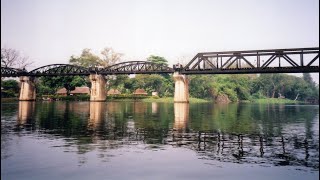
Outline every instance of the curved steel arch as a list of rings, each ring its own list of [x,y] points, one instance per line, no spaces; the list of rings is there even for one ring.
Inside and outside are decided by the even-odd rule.
[[[28,73],[29,76],[62,76],[79,75],[88,75],[90,74],[89,69],[81,66],[66,64],[50,64],[52,65],[48,65],[37,68],[33,70]]]
[[[147,74],[166,73],[172,73],[174,72],[173,68],[168,67],[168,66],[151,62],[147,61],[127,61],[129,62],[124,62],[109,66],[105,68],[100,70],[99,73],[102,74],[106,75],[113,74]]]
[[[28,72],[22,69],[15,68],[5,67],[1,67],[1,77],[16,77],[24,75],[28,74],[26,73]]]

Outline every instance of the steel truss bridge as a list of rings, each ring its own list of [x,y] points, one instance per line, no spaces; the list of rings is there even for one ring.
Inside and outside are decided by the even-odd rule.
[[[103,68],[95,67],[89,67],[89,68],[68,64],[53,64],[40,67],[33,70],[29,71],[7,67],[1,67],[1,77],[8,77],[29,76],[33,77],[48,76],[73,76],[78,75],[83,76],[87,76],[91,74],[111,75],[124,74],[148,74],[171,73],[178,72],[181,74],[241,74],[264,73],[292,73],[315,72],[319,72],[319,47],[312,48],[279,49],[261,50],[239,51],[211,52],[207,52],[199,53],[185,66],[178,64],[173,65],[173,68],[167,66],[146,61],[132,61],[124,62]]]

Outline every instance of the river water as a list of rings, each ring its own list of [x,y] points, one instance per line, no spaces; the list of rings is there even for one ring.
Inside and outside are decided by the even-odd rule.
[[[319,105],[236,104],[220,105],[208,103],[174,103],[114,102],[58,102],[18,102],[1,104],[1,179],[42,179],[148,179],[221,179],[225,180],[234,179],[257,179],[261,180],[268,179],[319,179]]]

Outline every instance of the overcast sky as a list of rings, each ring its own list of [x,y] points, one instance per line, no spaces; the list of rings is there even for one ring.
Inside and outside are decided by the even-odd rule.
[[[49,64],[62,63],[68,63],[71,55],[79,56],[83,48],[90,48],[93,52],[98,54],[104,47],[111,47],[116,51],[125,54],[123,61],[136,60],[144,60],[152,54],[165,57],[172,64],[183,60],[188,61],[199,52],[214,51],[267,49],[290,48],[319,47],[319,0],[313,0],[171,0],[1,0],[1,47],[14,48],[35,62],[30,69]],[[311,73],[315,80],[319,83],[319,73]]]

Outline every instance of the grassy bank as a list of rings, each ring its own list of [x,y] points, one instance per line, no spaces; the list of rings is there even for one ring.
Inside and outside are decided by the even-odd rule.
[[[271,98],[267,98],[265,99],[253,99],[253,102],[257,103],[274,104],[285,104],[289,103],[291,104],[300,103],[304,103],[300,101],[289,100],[291,99],[285,99]]]
[[[14,102],[20,100],[17,98],[1,98],[1,102]]]

